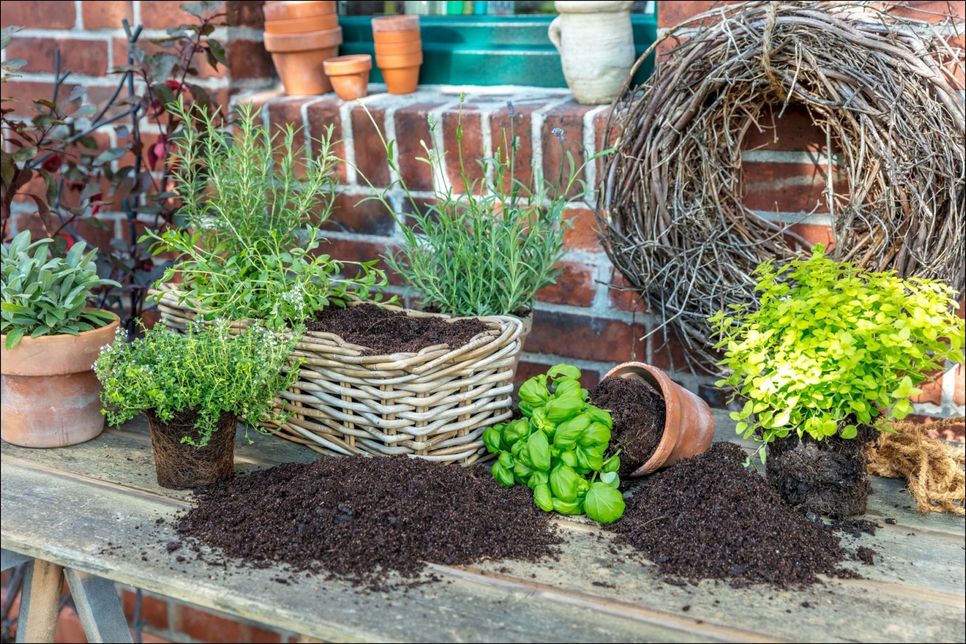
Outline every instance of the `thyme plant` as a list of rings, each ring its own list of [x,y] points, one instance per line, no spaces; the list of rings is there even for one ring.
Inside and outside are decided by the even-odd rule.
[[[289,124],[273,133],[259,124],[259,110],[250,104],[240,104],[234,128],[221,126],[219,112],[188,108],[180,101],[168,107],[177,118],[200,126],[185,128],[176,143],[175,187],[182,201],[184,228],[152,233],[155,253],[172,252],[182,260],[167,270],[161,280],[172,281],[178,274],[184,279],[179,295],[206,318],[261,319],[274,328],[301,324],[309,316],[329,306],[344,306],[349,299],[375,297],[387,283],[385,273],[375,268],[375,262],[354,263],[338,261],[319,251],[325,240],[319,225],[331,215],[332,169],[337,160],[332,151],[332,128],[314,142],[319,151],[314,155],[303,155],[300,131]],[[343,271],[350,263],[359,269],[354,277],[343,277]]]

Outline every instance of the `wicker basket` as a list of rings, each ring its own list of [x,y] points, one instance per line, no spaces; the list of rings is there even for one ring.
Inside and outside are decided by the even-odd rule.
[[[366,356],[363,347],[346,342],[334,334],[309,331],[300,339],[292,355],[303,360],[298,381],[281,395],[288,418],[284,425],[265,425],[280,436],[308,446],[321,453],[344,455],[412,455],[436,461],[472,464],[487,454],[480,437],[487,427],[510,417],[514,372],[522,346],[523,322],[512,316],[479,317],[489,329],[461,347],[432,346],[415,353]],[[179,303],[173,287],[165,286],[160,292],[159,308],[163,325],[182,332],[196,312]],[[414,317],[449,317],[386,306]]]

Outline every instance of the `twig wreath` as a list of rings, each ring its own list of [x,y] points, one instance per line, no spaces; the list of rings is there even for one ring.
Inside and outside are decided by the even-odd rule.
[[[763,259],[787,260],[810,250],[810,244],[783,224],[767,221],[743,204],[742,143],[772,109],[781,113],[790,106],[802,106],[827,136],[821,164],[827,167],[826,205],[835,241],[829,255],[877,270],[895,269],[902,275],[940,278],[963,290],[966,193],[964,186],[964,108],[953,70],[964,67],[964,51],[949,42],[964,29],[948,19],[939,25],[895,17],[865,2],[751,2],[725,5],[689,19],[660,39],[637,62],[634,71],[662,45],[678,43],[645,84],[616,99],[607,128],[608,141],[617,140],[605,167],[598,212],[602,241],[610,259],[686,347],[693,367],[709,369],[715,360],[705,318],[728,304],[754,302],[752,271]]]

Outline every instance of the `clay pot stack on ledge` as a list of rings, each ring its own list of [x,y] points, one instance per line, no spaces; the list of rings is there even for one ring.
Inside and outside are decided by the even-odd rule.
[[[389,94],[408,94],[414,92],[418,84],[419,70],[423,60],[418,15],[399,15],[381,17],[372,19],[372,27],[377,66],[381,69]]]
[[[271,54],[287,95],[316,95],[328,92],[333,88],[323,68],[324,61],[336,56],[342,40],[342,31],[339,27],[335,1],[267,1],[263,8],[265,19],[264,45]]]

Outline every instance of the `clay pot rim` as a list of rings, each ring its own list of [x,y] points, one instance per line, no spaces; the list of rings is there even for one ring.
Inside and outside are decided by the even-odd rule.
[[[380,55],[376,54],[376,64],[381,69],[396,69],[414,67],[420,66],[423,62],[423,55],[421,51],[414,54]]]
[[[89,342],[100,342],[99,336],[105,336],[104,343],[96,350],[112,342],[120,323],[120,319],[115,313],[102,309],[98,309],[111,315],[111,321],[100,327],[82,332],[76,335],[66,334],[45,335],[34,338],[27,336],[23,337],[16,347],[10,350],[6,349],[6,334],[0,336],[0,374],[14,376],[49,376],[83,372],[91,369],[93,363],[84,365],[84,369],[70,370],[45,368],[35,359],[38,355],[57,352],[65,356],[69,353],[65,345],[76,345]]]
[[[420,23],[418,15],[396,15],[392,16],[386,16],[374,17],[371,21],[371,28],[373,33],[392,32],[419,30]]]
[[[554,7],[558,14],[581,14],[614,13],[629,12],[632,8],[633,2],[625,0],[558,0],[554,2]]]
[[[310,32],[306,32],[291,34],[274,34],[266,32],[263,35],[263,40],[266,50],[272,53],[285,53],[318,50],[340,45],[342,41],[342,27],[336,27],[332,29]]]
[[[347,55],[326,59],[323,63],[323,67],[327,76],[343,76],[357,74],[371,70],[372,66],[372,57],[368,54],[355,54],[353,55]]]
[[[266,2],[263,6],[263,15],[266,21],[272,20],[306,18],[316,16],[334,14],[338,12],[334,1],[318,0],[302,1],[294,0],[288,0],[280,2]]]
[[[326,14],[318,16],[310,16],[299,18],[275,20],[266,20],[264,29],[265,33],[270,33],[274,35],[292,34],[299,33],[306,33],[314,31],[321,31],[317,28],[305,28],[306,24],[318,23],[320,19],[324,19],[324,30],[329,30],[333,29],[339,25],[338,16],[334,14]],[[283,27],[283,29],[278,29],[278,27]]]

